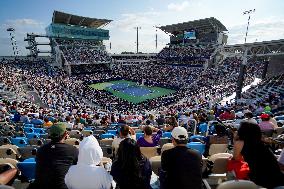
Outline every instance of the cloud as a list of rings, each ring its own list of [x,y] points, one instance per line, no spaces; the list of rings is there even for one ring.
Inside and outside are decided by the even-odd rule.
[[[182,11],[189,7],[189,3],[188,1],[184,1],[181,3],[170,3],[168,6],[168,10],[175,11]]]
[[[151,8],[150,11],[134,13],[127,13],[121,14],[120,18],[114,21],[104,28],[110,30],[110,39],[112,46],[111,53],[119,53],[125,51],[136,52],[136,34],[135,27],[139,26],[142,29],[139,29],[139,52],[156,52],[155,43],[155,39],[156,29],[157,28],[153,27],[159,23],[159,18],[162,13],[158,12]],[[168,35],[161,31],[157,29],[158,37],[158,50],[161,50],[169,40]],[[109,42],[105,42],[106,46],[109,47]]]
[[[25,18],[21,18],[23,19],[8,20],[3,24],[4,26],[9,27],[19,27],[17,28],[26,27],[44,27],[44,24],[43,23],[33,19]]]
[[[24,41],[24,37],[25,38],[27,33],[31,32],[38,33],[45,33],[44,29],[46,25],[42,22],[38,21],[34,19],[24,18],[19,18],[21,19],[8,20],[4,21],[0,26],[0,37],[1,35],[0,42],[0,52],[0,56],[3,55],[12,55],[12,49],[10,40],[10,36],[6,30],[7,28],[12,27],[15,29],[15,38],[17,42],[18,48],[20,52],[21,55],[25,55],[28,54],[28,50],[24,47],[27,46],[27,42]],[[40,39],[37,41],[48,41],[50,40],[43,38],[45,39]],[[40,50],[41,49],[45,46],[39,46]]]
[[[255,21],[257,22],[250,24],[247,40],[247,42],[266,41],[282,39],[284,38],[284,20],[266,19],[268,20]],[[228,44],[240,44],[244,43],[245,34],[246,30],[246,25],[236,25],[229,28],[228,27],[229,33]]]

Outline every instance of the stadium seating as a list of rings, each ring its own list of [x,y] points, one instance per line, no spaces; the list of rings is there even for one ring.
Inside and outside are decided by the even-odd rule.
[[[22,175],[25,177],[30,181],[34,180],[35,178],[36,162],[35,163],[34,158],[32,162],[32,159],[28,159],[22,162],[17,163],[17,166],[19,170],[20,170]]]
[[[205,144],[203,144],[199,142],[191,142],[187,144],[187,147],[191,149],[193,149],[197,151],[202,155],[205,151]]]

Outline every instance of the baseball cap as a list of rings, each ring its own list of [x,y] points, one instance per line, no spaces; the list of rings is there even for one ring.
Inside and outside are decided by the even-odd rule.
[[[261,114],[260,118],[262,119],[266,119],[269,118],[269,114],[263,113],[265,114]]]
[[[179,127],[175,127],[172,132],[171,134],[174,139],[180,140],[184,140],[188,139],[188,134],[186,129],[182,127],[178,126]]]
[[[66,130],[66,124],[62,122],[58,122],[58,123],[50,127],[50,137],[53,138],[61,137],[64,133]]]

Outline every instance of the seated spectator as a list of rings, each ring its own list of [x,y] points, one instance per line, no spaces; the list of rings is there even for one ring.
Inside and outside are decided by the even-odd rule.
[[[32,120],[31,121],[32,124],[38,125],[42,125],[43,124],[43,120],[39,119],[39,116],[38,115],[34,115]]]
[[[164,130],[167,131],[171,131],[176,127],[178,127],[178,123],[175,117],[173,116],[171,116],[168,121],[167,123],[168,125],[164,127]]]
[[[249,178],[256,184],[263,187],[268,188],[274,188],[278,186],[284,186],[284,175],[281,171],[277,161],[274,155],[270,149],[266,146],[264,144],[262,140],[262,136],[261,131],[259,126],[255,124],[247,122],[242,122],[235,138],[233,158],[236,160],[243,160],[247,162],[249,166],[250,170]]]
[[[227,132],[225,127],[219,124],[215,124],[217,125],[214,125],[216,133],[217,134],[211,135],[209,135],[206,140],[208,141],[206,143],[205,156],[208,156],[209,150],[211,144],[228,144],[229,142],[229,136],[228,138]]]
[[[137,144],[141,147],[151,147],[158,146],[159,141],[162,136],[162,131],[156,128],[149,126],[145,126],[143,130],[144,130],[144,136],[139,138],[137,141]],[[158,133],[154,135],[152,135],[153,131],[156,132]]]
[[[113,155],[115,156],[117,153],[118,148],[121,141],[122,141],[126,138],[131,138],[131,136],[135,135],[135,131],[130,127],[126,125],[124,125],[120,127],[119,136],[113,140],[112,145],[112,150],[114,153]]]
[[[219,116],[220,120],[227,120],[234,119],[232,114],[230,110],[228,109],[226,109],[224,113],[223,113]]]
[[[58,123],[50,127],[50,134],[51,142],[39,148],[37,152],[36,159],[36,166],[35,181],[29,187],[29,189],[49,189],[53,188],[60,189],[67,189],[64,179],[67,172],[71,165],[76,165],[78,158],[78,150],[76,147],[63,143],[68,136],[68,132],[66,130],[66,125],[62,123]]]
[[[172,132],[172,140],[174,147],[173,149],[167,150],[162,153],[161,162],[161,171],[160,176],[161,188],[166,189],[171,189],[175,188],[180,189],[185,189],[189,188],[200,189],[202,188],[202,173],[201,169],[202,163],[201,155],[196,151],[190,149],[186,147],[188,140],[188,134],[185,128],[181,127],[175,127]]]
[[[66,116],[65,121],[66,121],[66,125],[67,129],[71,129],[72,130],[74,126],[74,124],[71,120],[71,117],[70,116]]]
[[[257,122],[253,117],[253,115],[251,111],[249,110],[244,110],[244,115],[245,117],[244,121],[256,124],[259,124]]]
[[[79,152],[78,161],[77,165],[71,166],[67,173],[65,177],[65,183],[69,189],[103,189],[101,188],[109,189],[111,188],[112,178],[106,170],[100,164],[103,157],[103,153],[101,148],[97,140],[94,136],[90,136],[85,138],[81,142],[79,146]]]
[[[46,127],[50,127],[54,124],[52,122],[47,119],[49,118],[44,118],[44,122],[43,126]]]
[[[165,124],[166,121],[163,114],[161,114],[157,120],[156,121],[156,122],[159,126]]]
[[[140,189],[151,189],[150,182],[152,172],[150,163],[147,158],[146,158],[141,154],[140,149],[135,140],[128,138],[120,143],[117,156],[117,160],[113,162],[111,169],[111,174],[114,180],[117,184],[118,188],[123,189],[133,189],[131,188]]]
[[[266,132],[264,131],[269,131],[273,130],[277,128],[277,125],[275,125],[268,120],[270,120],[270,116],[267,114],[261,114],[260,118],[261,118],[262,121],[258,124],[261,130],[261,131]]]

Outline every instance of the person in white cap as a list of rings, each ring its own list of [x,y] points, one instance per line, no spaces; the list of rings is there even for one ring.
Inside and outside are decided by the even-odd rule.
[[[188,134],[185,128],[179,126],[174,128],[172,132],[172,142],[175,147],[171,149],[167,150],[162,153],[161,162],[161,169],[160,176],[161,188],[164,189],[176,188],[181,189],[186,189],[190,188],[195,189],[202,189],[202,159],[200,154],[196,151],[190,149],[186,146],[188,142]]]

